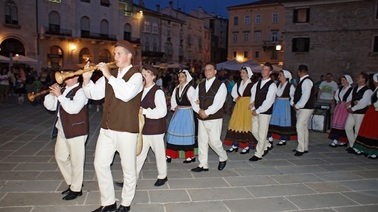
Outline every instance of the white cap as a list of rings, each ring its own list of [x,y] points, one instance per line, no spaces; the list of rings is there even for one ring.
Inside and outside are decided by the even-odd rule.
[[[373,76],[373,78],[374,82],[378,82],[378,73],[375,73]]]
[[[287,81],[291,81],[292,77],[292,75],[289,71],[285,70],[282,70],[283,74],[285,78],[290,79]]]
[[[350,75],[344,75],[344,76],[347,81],[349,85],[353,84],[353,80]]]
[[[250,78],[253,76],[253,73],[250,67],[246,66],[245,66],[240,69],[242,69],[246,71],[249,79]]]

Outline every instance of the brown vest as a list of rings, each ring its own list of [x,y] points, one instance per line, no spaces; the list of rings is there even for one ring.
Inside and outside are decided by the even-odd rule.
[[[255,108],[258,109],[263,103],[266,99],[267,94],[269,90],[270,85],[275,82],[271,81],[273,80],[270,80],[264,84],[265,85],[261,88],[260,89],[262,80],[259,80],[256,86],[255,101]],[[266,111],[260,114],[272,114],[273,104],[272,104],[270,108]]]
[[[162,134],[166,132],[166,119],[165,117],[158,119],[150,119],[146,117],[145,118],[145,123],[143,129],[142,134],[147,135],[149,135]],[[155,100],[155,96],[156,92],[160,89],[158,85],[154,85],[149,91],[146,95],[141,102],[141,107],[146,108],[144,109],[149,108],[153,109],[156,108]]]
[[[205,80],[198,85],[199,87],[199,102],[200,109],[205,110],[210,106],[213,104],[215,96],[219,89],[222,83],[220,80],[216,79],[215,79],[213,83],[207,92],[206,93],[206,88],[205,86],[206,80]],[[223,118],[223,107],[220,109],[214,114],[209,115],[206,119],[201,118],[197,113],[197,118],[203,120],[207,120]]]
[[[134,133],[139,133],[139,122],[138,117],[140,105],[141,100],[142,92],[139,93],[133,98],[127,102],[121,100],[116,98],[114,91],[112,87],[108,82],[108,80],[106,80],[105,96],[103,116],[101,126],[102,128],[116,131]],[[127,71],[123,78],[127,82],[134,74],[138,74],[139,72],[137,68],[133,67]],[[115,78],[117,75],[117,70],[112,70],[111,73]]]
[[[62,108],[64,107],[60,107],[60,117],[62,124],[64,133],[66,138],[71,138],[79,136],[88,135],[89,133],[89,122],[87,105],[84,105],[80,112],[77,114],[69,114]],[[76,93],[80,88],[81,90],[81,85],[79,85],[71,90],[66,96],[68,98],[73,99]]]

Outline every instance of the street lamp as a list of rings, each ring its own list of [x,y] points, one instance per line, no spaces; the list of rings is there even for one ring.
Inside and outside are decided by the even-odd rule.
[[[281,51],[282,47],[282,46],[278,44],[277,46],[276,44],[276,49],[277,51]]]

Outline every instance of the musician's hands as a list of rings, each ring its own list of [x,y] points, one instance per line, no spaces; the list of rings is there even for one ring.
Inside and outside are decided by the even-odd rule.
[[[94,70],[92,71],[85,72],[82,74],[83,80],[83,84],[86,85],[88,84],[91,78],[94,71]],[[88,61],[86,65],[85,64],[84,69],[88,69],[90,66],[90,61]]]
[[[103,73],[103,77],[104,75],[108,80],[111,76],[109,68],[106,63],[102,62],[97,65],[97,66],[99,70]]]
[[[50,91],[50,94],[54,96],[59,97],[61,94],[62,96],[61,88],[59,84],[56,83],[54,84],[49,87]]]

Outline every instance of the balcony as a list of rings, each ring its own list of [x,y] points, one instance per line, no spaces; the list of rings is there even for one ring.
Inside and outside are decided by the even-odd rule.
[[[101,40],[105,40],[116,41],[117,39],[116,40],[116,35],[111,35],[99,33],[95,33],[84,30],[82,30],[81,33],[81,37],[83,38],[96,39]]]
[[[264,50],[265,51],[270,49],[274,49],[275,51],[276,46],[282,43],[279,41],[263,41],[263,45],[262,46]]]
[[[59,27],[61,26],[53,25],[55,26],[45,27],[44,26],[45,34],[46,35],[50,35],[63,36],[67,36],[71,37],[72,35],[72,30],[67,29],[63,29]]]

